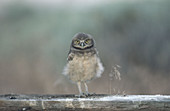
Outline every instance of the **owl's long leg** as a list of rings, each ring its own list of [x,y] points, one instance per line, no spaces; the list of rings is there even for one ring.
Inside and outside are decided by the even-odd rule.
[[[79,91],[79,95],[83,95],[81,87],[81,82],[77,82],[78,89]]]
[[[85,81],[84,83],[85,88],[86,92],[86,95],[90,94],[89,93],[88,91],[88,87]]]

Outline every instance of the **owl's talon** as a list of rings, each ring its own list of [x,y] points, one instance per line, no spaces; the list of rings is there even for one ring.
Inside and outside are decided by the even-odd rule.
[[[86,98],[88,95],[87,93],[83,93],[83,94]]]
[[[97,94],[94,93],[85,93],[86,96],[93,96]]]
[[[82,94],[76,95],[74,96],[80,98],[86,97],[86,94],[85,96],[82,92]]]
[[[79,95],[75,95],[75,97],[84,98],[82,97],[87,97],[92,95],[94,94],[86,93],[80,93]]]

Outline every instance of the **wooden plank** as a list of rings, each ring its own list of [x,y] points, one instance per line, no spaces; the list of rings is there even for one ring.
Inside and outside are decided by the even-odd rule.
[[[92,111],[120,111],[118,110],[125,111],[149,111],[147,110],[158,111],[162,110],[165,111],[170,111],[170,95],[106,95],[102,94],[98,95],[93,95],[86,97],[78,97],[74,95],[24,95],[9,94],[5,95],[0,95],[0,111],[21,111],[48,110],[52,110],[69,111],[67,110],[73,111],[71,110],[78,111],[87,111],[85,110]]]

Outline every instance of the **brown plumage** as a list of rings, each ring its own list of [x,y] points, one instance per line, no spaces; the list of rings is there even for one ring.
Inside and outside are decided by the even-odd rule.
[[[81,83],[84,83],[86,89],[86,93],[88,96],[88,88],[86,82],[87,82],[97,77],[100,77],[104,70],[102,63],[101,64],[100,60],[98,56],[98,53],[95,47],[95,42],[92,36],[88,34],[82,33],[77,33],[73,38],[71,44],[70,49],[67,60],[68,60],[67,65],[65,66],[63,74],[68,76],[68,78],[72,81],[77,83],[80,95],[82,95],[83,94],[81,88]]]

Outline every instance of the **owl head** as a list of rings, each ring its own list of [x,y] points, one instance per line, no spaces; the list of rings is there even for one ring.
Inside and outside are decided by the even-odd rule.
[[[77,33],[73,38],[72,40],[71,47],[78,50],[87,50],[93,48],[94,48],[95,41],[94,41],[93,37],[89,34],[81,33]]]

